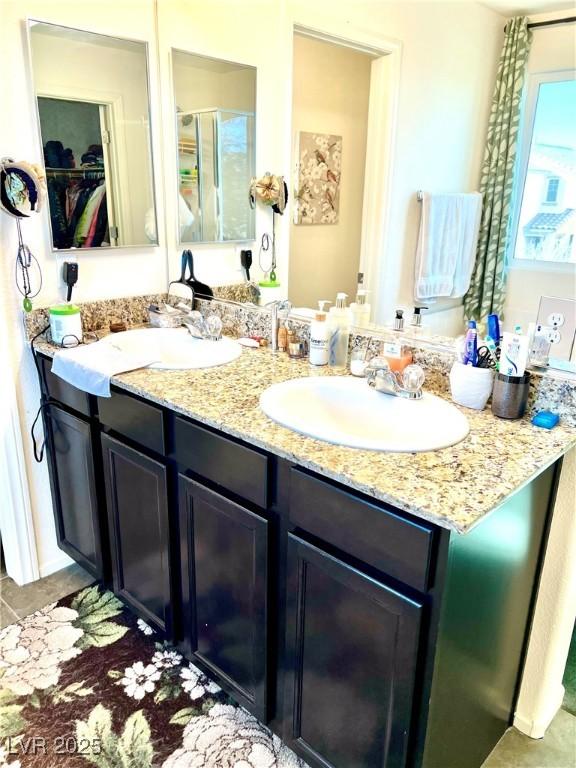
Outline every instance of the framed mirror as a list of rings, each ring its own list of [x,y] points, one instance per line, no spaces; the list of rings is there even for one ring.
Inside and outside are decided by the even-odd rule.
[[[248,190],[251,178],[255,175],[255,138],[256,70],[251,67],[173,50],[172,60],[177,142],[177,183],[178,243],[247,241],[255,238],[255,215],[249,204]]]
[[[154,245],[158,243],[153,177],[150,121],[147,44],[30,20],[28,28],[32,67],[46,177],[53,250],[59,250]]]

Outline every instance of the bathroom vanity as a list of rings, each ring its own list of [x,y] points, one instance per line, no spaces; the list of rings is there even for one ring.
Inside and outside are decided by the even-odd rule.
[[[268,384],[306,373],[308,367],[256,349],[221,370],[179,372],[137,371],[114,378],[112,398],[93,398],[52,375],[49,354],[39,357],[48,403],[45,412],[50,477],[60,547],[96,577],[103,580],[127,606],[175,644],[233,698],[271,728],[313,768],[478,768],[512,720],[562,453],[574,443],[574,433],[561,428],[534,438],[531,425],[498,423],[489,413],[471,415],[472,433],[461,445],[429,454],[376,454],[319,443],[270,422],[258,409],[258,395]]]

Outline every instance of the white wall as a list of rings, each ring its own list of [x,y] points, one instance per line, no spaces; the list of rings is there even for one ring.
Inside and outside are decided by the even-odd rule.
[[[0,144],[2,154],[35,162],[43,161],[36,123],[35,107],[28,63],[25,23],[27,17],[120,37],[147,41],[155,53],[153,0],[102,0],[97,4],[83,0],[78,2],[31,0],[1,0],[0,5],[0,25],[3,41],[0,47],[1,97],[4,118],[0,122]],[[41,575],[46,574],[70,562],[56,545],[46,464],[37,465],[32,458],[29,430],[38,407],[39,395],[31,356],[24,340],[21,301],[13,286],[17,238],[15,222],[0,211],[0,295],[7,295],[6,304],[2,306],[4,326],[10,339],[14,376],[29,482]],[[79,255],[80,273],[74,296],[79,300],[142,294],[164,290],[166,283],[166,262],[164,252],[163,231],[160,227],[161,247],[134,248],[117,251],[106,249]],[[66,296],[61,281],[61,269],[65,256],[51,253],[47,213],[22,224],[24,237],[41,264],[44,280],[44,289],[34,305],[45,306]],[[158,76],[154,57],[150,71],[154,152],[160,169],[162,160],[160,138]],[[164,219],[162,175],[158,173],[156,191],[159,221]]]
[[[469,191],[477,188],[490,101],[503,35],[503,17],[477,3],[409,2],[374,3],[364,0],[353,3],[332,3],[326,0],[309,3],[304,0],[291,0],[292,16],[301,24],[332,32],[336,35],[354,38],[355,29],[370,35],[376,41],[396,40],[401,42],[402,48],[389,229],[383,251],[378,255],[381,273],[372,288],[377,323],[390,321],[394,307],[413,307],[413,282],[414,258],[420,214],[415,192],[420,189],[439,192]],[[427,323],[433,331],[433,320],[429,317]]]
[[[518,323],[525,327],[537,317],[540,297],[544,295],[568,298],[576,298],[576,265],[559,264],[559,265],[540,262],[526,263],[512,262],[508,274],[504,311],[505,329],[512,329]],[[533,30],[533,38],[528,61],[528,75],[561,70],[568,70],[576,68],[576,37],[573,23],[537,29]],[[530,137],[526,128],[520,140],[525,152],[529,150]],[[533,17],[538,20],[549,16]]]
[[[254,112],[255,96],[255,74],[253,69],[235,66],[224,62],[219,67],[219,62],[178,52],[173,55],[173,70],[175,101],[181,112],[214,108]]]
[[[172,84],[171,59],[170,52],[172,48],[246,65],[257,67],[256,102],[256,173],[261,176],[267,171],[280,174],[289,172],[289,138],[290,90],[283,76],[289,54],[283,1],[249,0],[240,4],[231,0],[187,0],[183,2],[159,2],[159,57],[162,83]],[[219,244],[215,245],[195,245],[194,250],[196,276],[202,281],[215,286],[243,280],[239,252],[248,245]],[[178,276],[180,265],[176,213],[172,208],[167,217],[168,255],[171,280]],[[168,159],[176,156],[173,122],[173,104],[172,87],[166,87],[162,94],[162,106],[166,126],[165,155]],[[276,237],[278,251],[282,256],[278,269],[279,281],[286,283],[287,215],[278,222]],[[271,233],[271,211],[260,206],[256,213],[257,241],[265,231]],[[171,191],[177,189],[176,166],[168,161],[165,168],[169,205],[176,197]],[[256,280],[260,277],[257,262],[258,248],[254,247],[254,263],[251,273]]]
[[[262,0],[243,2],[241,13],[235,0],[189,0],[185,3],[163,2],[159,8],[160,55],[163,83],[170,77],[169,47],[259,67],[257,89],[257,174],[268,170],[290,176],[291,163],[292,32],[295,23],[344,38],[369,37],[376,45],[391,41],[402,44],[401,75],[390,231],[381,258],[382,271],[377,285],[372,286],[383,309],[379,320],[387,319],[396,305],[411,305],[414,256],[420,212],[414,195],[419,188],[441,191],[471,190],[477,187],[491,95],[503,36],[503,17],[478,3],[449,3],[390,2],[376,4],[367,0],[334,3],[329,0],[288,0],[272,3]],[[195,247],[200,279],[217,284],[240,280],[239,249],[228,245]],[[278,276],[285,286],[287,269],[289,224],[287,213],[277,224]],[[168,216],[169,255],[172,275],[178,274],[175,217]],[[257,211],[257,239],[271,227],[269,211]],[[171,116],[171,94],[163,93],[164,115]],[[167,188],[175,188],[174,168],[166,168]],[[174,144],[166,146],[166,157],[175,157]]]
[[[289,261],[289,298],[297,306],[316,307],[319,299],[335,300],[336,291],[345,291],[352,302],[356,293],[360,256],[368,110],[372,56],[352,49],[296,34],[294,41],[292,139],[297,153],[296,137],[299,131],[333,134],[342,136],[342,175],[340,187],[339,222],[331,225],[300,225],[291,223]]]

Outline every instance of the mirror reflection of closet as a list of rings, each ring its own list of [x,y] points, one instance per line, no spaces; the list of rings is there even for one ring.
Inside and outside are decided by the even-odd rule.
[[[118,230],[114,201],[114,185],[110,183],[110,160],[109,143],[105,140],[110,136],[108,106],[104,104],[43,97],[38,96],[38,108],[43,144],[46,177],[50,187],[51,219],[54,246],[59,249],[74,247],[95,247],[118,244]],[[98,206],[94,230],[83,234],[83,228],[78,226],[83,212],[89,211],[89,202],[94,206]],[[62,199],[66,206],[62,209]],[[80,167],[75,167],[79,161]]]
[[[158,244],[153,186],[146,44],[34,21],[29,21],[29,34],[42,149],[47,180],[49,209],[53,248],[58,250]]]
[[[178,239],[179,243],[237,241],[254,239],[254,211],[249,207],[248,194],[250,180],[255,172],[255,98],[256,78],[254,68],[199,56],[180,51],[172,51],[178,152],[177,164],[178,174]]]

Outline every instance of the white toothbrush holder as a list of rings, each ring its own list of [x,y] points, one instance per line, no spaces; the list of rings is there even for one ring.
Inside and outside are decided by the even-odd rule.
[[[472,409],[483,410],[492,392],[494,376],[494,369],[475,367],[458,362],[454,362],[450,374],[450,385],[452,398],[455,403]]]

